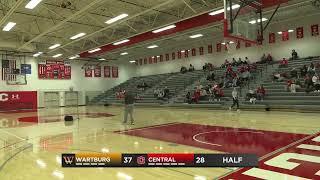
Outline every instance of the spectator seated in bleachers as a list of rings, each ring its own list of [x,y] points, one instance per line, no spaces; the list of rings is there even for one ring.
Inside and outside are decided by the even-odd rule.
[[[286,77],[287,79],[287,74],[286,73],[282,73],[276,72],[278,73],[273,73],[272,78],[274,83],[275,82],[282,82]]]
[[[263,101],[266,94],[266,91],[264,87],[262,86],[264,85],[260,85],[257,89],[256,94],[257,92],[257,99],[261,101]]]
[[[231,64],[231,66],[238,66],[238,62],[234,59],[236,58],[233,58]]]
[[[223,88],[221,88],[217,85],[216,85],[212,87],[212,90],[214,99],[213,100],[221,101],[221,97],[224,97],[224,93],[222,89]]]
[[[206,99],[207,95],[208,95],[206,90],[204,88],[200,90],[200,95],[199,100],[202,100]]]
[[[137,88],[142,90],[143,92],[147,87],[148,89],[149,85],[143,81],[142,82],[142,83],[138,85],[137,84]]]
[[[225,61],[221,66],[221,68],[225,68],[229,66],[230,65],[232,64],[230,63],[229,62],[226,58]]]
[[[266,60],[268,64],[272,63],[273,59],[274,58],[270,55],[272,54],[268,54],[268,55]]]
[[[212,63],[205,63],[204,67],[203,65],[203,69],[206,73],[207,70],[209,72],[214,70],[214,67]]]
[[[300,71],[301,77],[305,77],[307,75],[308,69],[306,65],[304,65],[301,69],[300,67]]]
[[[290,78],[298,78],[298,70],[297,72],[296,68],[292,68],[290,72]]]
[[[307,93],[311,92],[312,90],[313,92],[313,83],[312,78],[308,73],[305,78],[305,82],[304,83],[306,90]]]
[[[157,87],[154,91],[154,97],[158,97],[158,93],[159,94],[161,90],[158,88]]]
[[[183,75],[184,73],[188,72],[187,68],[183,66],[182,66],[180,70],[180,71]]]
[[[285,58],[283,58],[280,62],[279,68],[284,68],[288,66],[288,60]]]
[[[312,77],[312,81],[314,86],[314,92],[320,92],[320,82],[319,75],[318,74],[314,74],[313,79]]]
[[[265,64],[267,62],[267,58],[265,54],[264,53],[260,59],[261,60],[256,63],[260,64]]]
[[[241,81],[244,82],[248,82],[251,77],[251,74],[247,68],[241,75]]]
[[[245,61],[242,63],[246,65],[251,63],[249,59],[247,58],[249,57],[245,57]]]
[[[287,83],[287,88],[290,92],[295,93],[298,91],[296,90],[301,88],[301,87],[300,83],[298,81],[294,80],[288,80]]]
[[[294,60],[298,59],[298,55],[296,51],[293,49],[291,54],[291,58],[289,59]]]
[[[164,98],[165,94],[163,90],[160,90],[157,97],[158,100],[164,100]]]
[[[169,101],[170,95],[170,91],[166,85],[163,91],[164,91],[164,98],[167,98]]]
[[[314,75],[316,71],[315,67],[313,63],[312,62],[308,68],[307,73],[311,76],[313,76]]]
[[[208,80],[206,81],[215,81],[215,75],[213,71],[210,76],[210,74],[209,74],[206,79]]]
[[[255,104],[257,98],[257,94],[253,91],[255,90],[250,89],[246,95],[246,100],[248,100],[251,104]]]
[[[200,90],[198,89],[197,88],[194,92],[193,96],[192,97],[192,102],[194,103],[198,103],[199,102],[200,94]]]
[[[186,103],[191,104],[192,102],[192,97],[190,91],[188,91],[185,97],[185,101]]]
[[[189,68],[189,72],[191,72],[195,70],[194,66],[191,64],[190,64]]]
[[[115,94],[117,99],[123,99],[126,91],[125,90],[121,90],[120,88],[120,90],[115,93],[117,94]]]
[[[244,63],[241,58],[239,58],[236,64],[236,66],[239,66],[244,64]]]

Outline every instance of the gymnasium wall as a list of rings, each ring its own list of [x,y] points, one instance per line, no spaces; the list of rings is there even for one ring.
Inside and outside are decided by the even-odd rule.
[[[27,79],[28,85],[18,85],[20,86],[12,85],[7,85],[5,80],[0,82],[1,91],[58,91],[68,91],[70,87],[73,87],[74,91],[104,91],[129,79],[135,75],[135,66],[129,63],[123,64],[118,64],[102,63],[101,66],[108,65],[113,65],[119,67],[119,78],[104,78],[102,70],[102,77],[98,78],[94,77],[88,78],[84,76],[84,70],[80,68],[86,63],[78,60],[70,60],[72,69],[72,73],[71,80],[40,80],[38,77],[38,60],[33,58],[27,58],[26,64],[31,64],[32,70],[32,75],[27,75]]]
[[[237,60],[240,56],[243,60],[246,56],[253,62],[259,60],[263,53],[271,53],[274,59],[280,59],[291,56],[291,50],[295,49],[298,53],[300,57],[313,56],[320,55],[319,47],[320,45],[320,36],[312,37],[310,31],[310,24],[319,24],[318,18],[317,16],[309,17],[305,16],[303,19],[299,18],[293,18],[289,20],[284,20],[280,22],[274,22],[270,24],[264,35],[265,41],[262,46],[249,47],[249,48],[244,47],[244,43],[241,44],[241,48],[231,53],[226,53],[223,47],[221,52],[216,52],[216,42],[222,41],[222,37],[217,37],[207,44],[199,42],[198,44],[191,44],[190,47],[183,47],[186,48],[196,48],[203,46],[205,50],[205,55],[200,56],[197,48],[197,56],[192,57],[189,52],[189,58],[185,58],[173,60],[167,61],[155,64],[137,66],[137,75],[142,76],[165,73],[176,72],[180,70],[181,66],[189,67],[189,64],[193,64],[196,69],[201,69],[205,62],[209,62],[219,67],[223,63],[225,59],[231,60],[234,56]],[[290,37],[289,41],[281,42],[281,36],[276,32],[287,29],[294,29],[295,31],[290,33]],[[304,39],[296,39],[296,27],[303,26],[304,28]],[[268,44],[269,32],[273,32],[276,33],[276,44]],[[207,47],[209,44],[213,44],[213,54],[207,54]],[[170,47],[166,52],[171,54],[173,48]],[[158,53],[153,55],[159,55]]]

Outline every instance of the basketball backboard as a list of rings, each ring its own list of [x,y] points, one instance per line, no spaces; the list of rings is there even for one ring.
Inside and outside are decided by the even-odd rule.
[[[262,27],[263,22],[267,20],[266,18],[262,17],[262,0],[224,0],[224,11],[227,13],[224,13],[224,39],[225,43],[232,42],[242,41],[246,43],[255,44],[260,44],[263,39],[262,33],[263,31],[263,25]]]

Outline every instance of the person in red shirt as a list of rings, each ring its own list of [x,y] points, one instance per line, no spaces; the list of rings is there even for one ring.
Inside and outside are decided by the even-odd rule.
[[[266,94],[266,91],[264,87],[262,86],[264,85],[260,85],[257,89],[256,93],[257,91],[257,99],[263,101]]]
[[[283,58],[281,62],[280,60],[280,66],[279,64],[280,69],[282,67],[287,67],[288,65],[288,60],[284,58]]]
[[[192,100],[194,103],[198,103],[199,102],[200,94],[200,90],[198,89],[196,90],[195,90],[193,95]]]

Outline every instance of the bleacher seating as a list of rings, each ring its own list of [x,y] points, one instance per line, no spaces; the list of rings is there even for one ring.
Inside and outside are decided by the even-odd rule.
[[[240,101],[242,108],[259,108],[286,107],[288,108],[293,107],[304,106],[308,107],[313,106],[320,106],[320,92],[314,92],[306,93],[304,89],[302,88],[295,93],[288,92],[286,88],[286,80],[283,82],[272,82],[272,74],[275,72],[289,72],[294,66],[300,74],[299,69],[304,65],[308,66],[312,62],[316,63],[320,62],[320,58],[303,58],[297,60],[289,61],[288,67],[284,68],[279,68],[277,62],[274,64],[258,64],[256,72],[252,74],[252,79],[245,86],[240,88],[240,92],[241,96]],[[140,77],[133,78],[111,89],[95,98],[92,102],[94,104],[111,103],[123,103],[123,100],[116,99],[115,94],[116,90],[120,89],[120,88],[135,92],[141,99],[137,100],[137,104],[163,104],[161,100],[157,100],[153,93],[155,89],[167,87],[170,91],[170,101],[164,101],[170,103],[165,105],[179,106],[179,104],[185,106],[184,100],[186,92],[194,89],[199,80],[204,87],[210,82],[206,80],[206,73],[200,70],[197,70],[192,72],[188,72],[184,74],[178,73],[163,74]],[[208,106],[224,108],[229,107],[232,102],[231,99],[231,93],[233,88],[225,88],[223,89],[225,96],[221,101],[211,101],[207,98],[200,101],[199,104],[191,104],[192,107],[199,105],[208,105]],[[256,90],[261,83],[266,89],[267,95],[263,101],[257,101],[255,105],[245,100],[245,96],[249,89]],[[140,91],[135,88],[138,83],[143,81],[151,86],[144,91]],[[214,70],[216,77],[221,77],[226,69],[224,68],[218,68]]]

